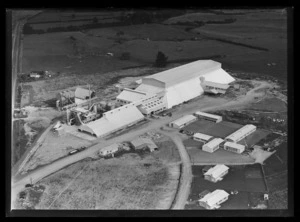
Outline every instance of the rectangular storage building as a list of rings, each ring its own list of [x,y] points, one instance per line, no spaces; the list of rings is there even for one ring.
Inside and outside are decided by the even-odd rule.
[[[215,122],[216,123],[221,122],[222,120],[222,116],[220,116],[212,114],[199,111],[194,114],[194,115],[200,119],[203,119]]]
[[[213,191],[213,192],[206,195],[202,198],[199,201],[199,205],[207,209],[216,209],[220,208],[220,204],[224,203],[227,199],[228,200],[229,195],[226,191],[217,189],[218,190]]]
[[[130,142],[134,149],[142,149],[146,147],[149,148],[149,149],[151,152],[158,149],[157,145],[149,138],[137,138],[135,139]]]
[[[240,153],[244,152],[245,148],[245,146],[240,144],[230,142],[226,142],[224,145],[224,150],[230,151],[235,153],[242,154]]]
[[[226,166],[222,164],[219,164],[211,168],[205,173],[204,172],[204,177],[205,179],[215,183],[222,180],[224,176],[228,173],[229,168]]]
[[[204,134],[200,133],[196,133],[193,135],[193,139],[197,141],[204,142],[202,143],[206,143],[214,137],[212,136],[211,136]]]
[[[103,137],[107,135],[132,125],[144,119],[144,118],[143,114],[139,111],[137,107],[132,104],[129,104],[104,113],[102,118],[96,120],[80,126],[78,130],[81,131],[89,133],[97,137]]]
[[[188,115],[184,116],[168,124],[170,125],[168,126],[179,129],[184,127],[189,124],[197,120],[197,118],[195,116],[191,115]]]
[[[251,124],[247,124],[249,125],[246,125],[241,128],[225,138],[226,141],[231,142],[237,143],[238,142],[243,139],[247,136],[254,132],[256,130],[256,126]]]
[[[218,149],[219,149],[219,146],[224,140],[220,138],[216,138],[212,140],[202,146],[202,150],[207,152],[212,153]]]

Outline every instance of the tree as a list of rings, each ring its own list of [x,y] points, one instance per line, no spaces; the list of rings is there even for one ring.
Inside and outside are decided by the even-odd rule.
[[[93,23],[98,23],[98,18],[96,17],[93,18]]]
[[[156,67],[165,67],[167,63],[168,58],[163,52],[159,51],[157,54],[155,64]]]
[[[130,58],[130,53],[128,52],[123,52],[120,57],[121,60],[129,60]]]

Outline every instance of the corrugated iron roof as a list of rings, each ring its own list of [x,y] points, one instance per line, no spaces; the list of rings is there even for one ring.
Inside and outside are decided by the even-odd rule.
[[[186,123],[197,119],[195,116],[191,115],[188,115],[184,116],[170,123],[175,124],[179,126],[180,126]]]
[[[251,124],[248,124],[244,126],[239,129],[225,138],[225,139],[229,139],[236,142],[242,137],[249,132],[255,129],[256,131],[256,126]]]
[[[86,99],[90,97],[90,96],[93,92],[92,90],[88,91],[90,90],[83,88],[76,88],[75,93],[75,97],[81,99]]]
[[[219,164],[211,168],[205,173],[203,174],[205,175],[209,175],[215,178],[217,178],[223,173],[229,169],[228,167],[222,164]]]
[[[174,85],[193,78],[206,74],[215,70],[221,68],[221,64],[212,60],[200,60],[193,62],[177,67],[149,76],[144,78],[152,78],[165,83],[167,87],[170,86]]]
[[[218,203],[218,202],[226,197],[230,196],[229,195],[226,191],[218,189],[214,191],[213,192],[208,194],[198,201],[206,202],[209,206],[213,207],[211,206],[213,206]]]

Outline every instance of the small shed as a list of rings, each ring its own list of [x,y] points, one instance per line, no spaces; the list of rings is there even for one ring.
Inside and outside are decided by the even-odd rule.
[[[170,125],[168,126],[179,129],[184,127],[189,124],[197,120],[197,119],[198,118],[193,115],[188,115],[184,116],[168,124]]]
[[[119,149],[119,145],[117,144],[113,144],[111,145],[103,148],[99,151],[99,155],[103,157],[105,157],[109,155],[112,155],[113,157],[114,153],[116,153]]]
[[[214,137],[212,137],[212,136],[200,133],[195,133],[193,136],[193,138],[194,140],[206,143],[207,142]]]
[[[205,179],[215,183],[219,181],[223,180],[223,178],[229,171],[229,167],[226,167],[228,166],[221,164],[219,164],[211,168],[205,173],[204,172],[204,177]]]
[[[219,138],[214,138],[214,139],[207,143],[202,146],[202,150],[207,152],[212,153],[218,149],[219,149],[220,144],[224,141],[223,139]]]
[[[228,200],[229,195],[226,191],[217,189],[211,193],[206,194],[204,197],[199,200],[199,205],[207,209],[216,209],[220,208],[220,204]]]
[[[135,139],[130,142],[134,149],[137,150],[141,149],[148,148],[151,152],[158,149],[157,145],[150,139],[148,138],[137,138]]]

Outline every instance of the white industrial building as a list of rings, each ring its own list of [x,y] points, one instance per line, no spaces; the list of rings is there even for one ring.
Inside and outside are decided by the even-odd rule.
[[[252,133],[256,131],[256,126],[251,124],[247,124],[249,125],[246,125],[236,131],[225,138],[226,141],[231,142],[237,143],[238,142],[246,137]]]
[[[113,155],[117,152],[118,152],[119,148],[119,145],[117,144],[113,144],[111,145],[103,148],[99,151],[99,155],[104,157],[110,155],[114,156]]]
[[[143,115],[137,108],[134,104],[129,104],[118,108],[111,110],[107,112],[103,113],[103,117],[94,121],[90,122],[86,124],[82,124],[79,128],[79,132],[80,131],[86,132],[93,135],[97,137],[102,137],[119,130],[128,126],[130,126],[144,119]]]
[[[216,209],[220,208],[220,204],[224,203],[227,199],[228,200],[229,195],[226,191],[218,189],[210,193],[206,194],[204,197],[199,200],[199,205],[207,209]]]
[[[168,126],[179,129],[184,127],[189,124],[197,120],[197,118],[195,116],[191,115],[188,115],[184,116],[168,124],[170,125]]]
[[[224,141],[223,139],[219,138],[214,138],[214,139],[210,141],[202,146],[202,150],[207,152],[212,153],[219,149],[220,144]]]
[[[217,89],[220,83],[225,89],[229,83],[230,83],[236,80],[221,68],[221,63],[210,60],[199,60],[194,62],[171,69],[152,75],[145,77],[140,80],[136,81],[140,85],[134,90],[124,89],[116,100],[124,104],[127,104],[131,102],[137,102],[136,106],[140,105],[141,111],[145,114],[153,113],[172,108],[172,107],[199,96],[204,93],[204,82],[211,84],[215,83]],[[145,105],[146,101],[141,101],[154,96],[156,96],[151,99],[152,103]],[[150,102],[150,98],[149,100],[146,102]]]
[[[203,119],[216,122],[217,123],[221,122],[222,120],[222,116],[212,114],[204,112],[199,111],[193,114],[200,119]]]
[[[197,141],[199,141],[205,143],[206,143],[214,137],[212,136],[200,133],[196,133],[193,135],[193,139]]]
[[[225,150],[236,153],[241,154],[243,151],[244,153],[245,147],[246,146],[239,144],[230,142],[226,142],[224,145],[224,150]]]
[[[75,102],[76,104],[80,104],[86,102],[86,100],[90,99],[91,98],[95,97],[95,92],[91,90],[83,88],[78,88],[80,87],[76,88],[75,93]]]
[[[204,81],[203,86],[205,92],[216,94],[225,94],[227,90],[227,89],[231,86],[227,84],[223,84],[209,81]]]
[[[219,164],[211,168],[205,173],[204,172],[204,177],[205,179],[215,183],[224,179],[223,178],[227,173],[228,175],[229,168],[226,166],[222,164]]]

